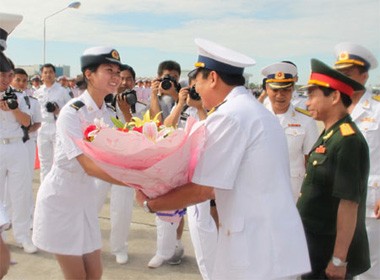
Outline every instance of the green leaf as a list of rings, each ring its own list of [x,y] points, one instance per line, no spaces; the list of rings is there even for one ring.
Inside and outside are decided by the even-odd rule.
[[[121,128],[124,128],[124,124],[118,119],[114,117],[111,117],[111,119],[115,127],[123,129]]]

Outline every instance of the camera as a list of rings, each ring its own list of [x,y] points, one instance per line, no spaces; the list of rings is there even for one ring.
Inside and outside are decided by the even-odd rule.
[[[195,86],[194,86],[190,88],[189,91],[189,95],[191,99],[195,100],[199,101],[197,100],[201,100],[201,96],[196,92]]]
[[[137,102],[137,95],[135,90],[130,90],[128,89],[121,94],[123,99],[131,106],[136,104]]]
[[[176,81],[177,80],[169,75],[165,75],[161,80],[161,88],[165,90],[169,90],[172,86],[172,82],[177,92],[179,92],[181,88],[180,84]]]
[[[6,102],[9,108],[9,109],[13,110],[18,108],[18,105],[17,96],[13,90],[12,88],[8,88],[5,92],[1,100]]]
[[[45,105],[45,107],[47,111],[47,112],[52,113],[59,107],[57,104],[58,103],[48,101]]]

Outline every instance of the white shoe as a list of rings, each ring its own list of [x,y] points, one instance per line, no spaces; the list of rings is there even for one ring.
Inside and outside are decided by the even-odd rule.
[[[159,256],[156,255],[149,261],[148,266],[150,268],[157,268],[159,267],[164,263],[165,259]]]
[[[175,251],[173,255],[168,261],[168,263],[172,265],[176,265],[180,264],[184,255],[184,249],[182,244],[180,244],[176,246]]]
[[[30,241],[27,241],[22,243],[22,248],[23,248],[25,253],[32,254],[37,252],[38,250],[36,246]]]
[[[121,252],[123,253],[118,253],[114,256],[116,256],[116,262],[119,264],[124,264],[128,262],[128,254],[125,252]]]

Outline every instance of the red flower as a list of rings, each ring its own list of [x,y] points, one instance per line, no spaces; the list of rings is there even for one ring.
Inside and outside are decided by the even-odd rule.
[[[96,125],[90,125],[85,129],[84,134],[84,136],[87,141],[92,141],[93,139],[93,137],[89,136],[89,133],[97,129]]]
[[[124,132],[128,132],[130,130],[127,128],[117,128],[118,131]]]
[[[138,132],[142,133],[143,127],[142,126],[140,127],[134,127],[133,130]]]

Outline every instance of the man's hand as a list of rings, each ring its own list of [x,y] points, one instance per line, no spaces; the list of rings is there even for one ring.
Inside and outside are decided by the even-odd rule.
[[[6,101],[0,101],[0,110],[5,111],[10,111],[10,110]]]
[[[178,101],[177,101],[179,106],[182,108],[186,103],[186,101],[188,96],[188,92],[189,88],[187,86],[186,88],[182,88],[178,94]]]
[[[347,267],[345,266],[334,266],[331,261],[330,261],[325,271],[326,275],[328,278],[329,279],[335,279],[339,280],[340,279],[344,280],[346,275],[347,269]]]
[[[158,95],[160,87],[161,81],[159,78],[157,78],[153,80],[151,86],[151,95],[156,96]]]

